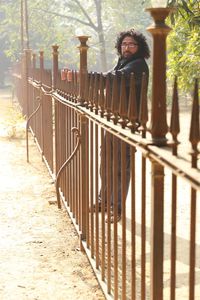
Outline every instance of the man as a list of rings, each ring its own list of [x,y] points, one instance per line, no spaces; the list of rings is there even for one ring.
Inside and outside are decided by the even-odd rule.
[[[123,73],[125,74],[126,81],[127,99],[129,94],[130,81],[130,77],[131,73],[134,73],[135,79],[137,110],[139,115],[140,103],[140,95],[141,91],[142,77],[143,73],[145,73],[147,77],[147,83],[149,76],[149,69],[145,59],[148,59],[150,56],[150,51],[144,35],[138,32],[133,29],[129,29],[131,30],[121,32],[118,34],[115,47],[117,49],[117,53],[119,57],[117,64],[113,69],[105,74],[106,75],[110,73],[114,75],[118,74],[119,75]],[[126,193],[128,192],[128,188],[130,176],[130,148],[127,144],[126,149],[126,158],[127,180]],[[121,170],[119,166],[118,178],[119,185],[118,188],[118,221],[121,217]],[[119,165],[121,164],[120,140],[118,140],[118,151]],[[99,211],[101,211],[101,200],[102,190],[99,197]],[[111,195],[111,205],[113,206],[113,198]],[[111,214],[111,222],[113,222],[113,214]],[[106,198],[106,186],[105,188],[105,200]],[[111,154],[112,150],[113,145],[111,143]]]
[[[142,74],[145,73],[148,80],[149,74],[149,69],[145,59],[148,59],[150,56],[150,51],[144,35],[138,32],[133,29],[122,32],[118,35],[115,47],[117,51],[119,58],[117,64],[111,72],[113,74],[119,74],[124,73],[126,78],[126,82],[127,92],[129,92],[129,88],[130,76],[133,72],[135,76],[136,92],[136,98],[138,111],[139,113],[140,101],[140,94],[141,90]]]

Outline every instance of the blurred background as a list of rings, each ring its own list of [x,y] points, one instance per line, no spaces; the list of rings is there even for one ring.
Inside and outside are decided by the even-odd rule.
[[[0,0],[0,86],[4,87],[7,71],[12,62],[16,62],[20,57],[23,50],[29,48],[38,55],[40,50],[44,50],[45,64],[45,68],[50,68],[51,64],[52,50],[51,46],[55,44],[59,45],[59,56],[60,68],[65,67],[77,69],[79,65],[79,56],[77,35],[86,35],[90,36],[88,43],[90,48],[88,52],[88,67],[89,71],[96,71],[100,72],[107,71],[115,65],[117,58],[115,47],[115,42],[117,33],[131,28],[134,28],[142,32],[146,37],[151,49],[152,47],[152,40],[151,36],[146,29],[152,22],[149,13],[145,12],[145,8],[150,7],[150,0],[143,1],[133,0],[50,0],[46,1],[40,0],[35,1],[27,0]],[[176,7],[176,10],[167,21],[169,26],[173,29],[168,37],[167,45],[168,57],[168,80],[173,79],[177,75],[179,78],[179,86],[183,92],[190,93],[193,81],[195,77],[199,77],[200,69],[200,0],[194,0],[186,1],[184,0],[169,0],[167,5]],[[151,66],[151,59],[147,61]]]

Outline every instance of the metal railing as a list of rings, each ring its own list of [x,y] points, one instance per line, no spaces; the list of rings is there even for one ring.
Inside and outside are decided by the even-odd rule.
[[[136,112],[136,101],[134,91],[134,74],[131,78],[128,106],[125,106],[125,85],[123,74],[118,87],[116,75],[111,79],[100,74],[87,72],[87,38],[80,37],[80,73],[74,71],[70,82],[62,80],[58,65],[58,46],[53,46],[53,71],[44,70],[43,52],[40,53],[40,69],[36,68],[34,55],[31,63],[30,52],[26,51],[21,64],[13,73],[15,81],[16,93],[23,112],[28,117],[27,130],[31,130],[51,174],[55,178],[58,206],[67,209],[80,237],[80,243],[88,257],[107,299],[149,299],[154,300],[171,299],[198,299],[200,292],[200,215],[199,211],[200,173],[198,165],[199,115],[198,81],[195,82],[194,94],[190,114],[186,115],[184,121],[190,123],[190,130],[188,138],[180,143],[177,138],[180,130],[180,116],[178,98],[177,79],[174,85],[168,143],[158,146],[151,138],[148,119],[149,115],[145,79],[144,75],[139,118],[140,124],[139,130],[134,126],[138,116]],[[121,197],[121,219],[118,223],[118,197]],[[101,213],[98,200],[101,189]],[[188,145],[192,148],[189,157],[187,151]],[[121,189],[119,196],[119,185]]]

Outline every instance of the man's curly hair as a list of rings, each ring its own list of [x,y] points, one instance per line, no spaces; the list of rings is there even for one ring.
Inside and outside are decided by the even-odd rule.
[[[117,50],[119,56],[121,56],[121,45],[124,38],[128,36],[132,37],[138,44],[138,49],[137,54],[141,57],[146,59],[150,57],[150,50],[148,44],[147,44],[145,36],[141,33],[133,29],[129,29],[131,30],[121,32],[118,34],[116,42],[115,47]]]

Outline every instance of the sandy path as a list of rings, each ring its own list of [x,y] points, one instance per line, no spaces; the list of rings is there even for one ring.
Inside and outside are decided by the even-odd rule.
[[[71,221],[63,211],[57,209],[57,205],[50,205],[48,200],[55,200],[55,189],[40,156],[36,147],[32,140],[30,143],[30,163],[26,163],[26,153],[24,133],[24,124],[13,111],[10,96],[5,93],[7,92],[2,90],[0,96],[0,209],[1,213],[0,224],[0,300],[37,300],[41,299],[45,300],[86,299],[90,300],[95,299],[105,299],[99,287],[85,254],[79,251],[79,243],[77,235]]]

